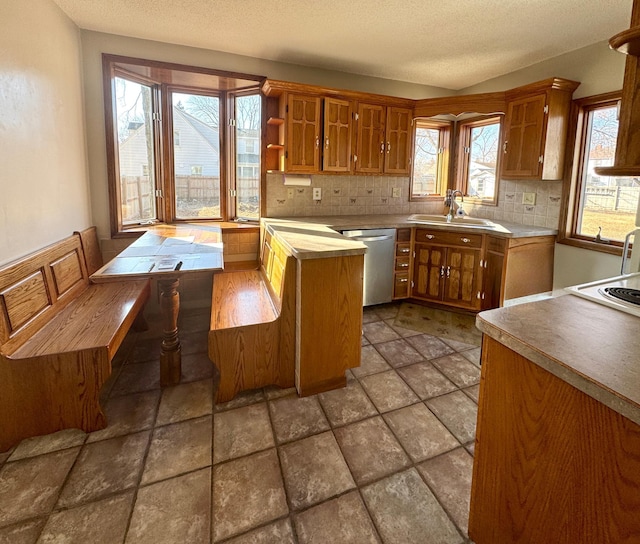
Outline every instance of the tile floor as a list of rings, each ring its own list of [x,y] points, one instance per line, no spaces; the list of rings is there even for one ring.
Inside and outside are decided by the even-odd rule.
[[[206,357],[208,311],[182,312],[183,380],[178,386],[159,389],[158,340],[151,332],[130,334],[116,357],[113,374],[103,393],[109,427],[89,435],[75,429],[23,441],[10,452],[0,454],[0,543],[219,543],[232,544],[469,543],[466,535],[479,376],[479,348],[393,326],[398,305],[393,304],[364,309],[362,365],[348,373],[347,388],[300,399],[292,391],[272,388],[244,393],[225,405],[213,406],[214,372]]]

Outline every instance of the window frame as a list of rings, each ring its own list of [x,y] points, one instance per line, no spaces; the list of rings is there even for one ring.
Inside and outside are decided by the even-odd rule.
[[[412,153],[409,196],[409,202],[416,202],[434,200],[439,200],[443,198],[449,186],[450,152],[452,129],[452,122],[429,118],[416,118],[413,120],[412,141]],[[416,134],[418,128],[425,128],[439,130],[439,145],[436,179],[436,192],[424,195],[420,195],[414,194],[414,179],[416,162],[415,157],[417,139]]]
[[[453,189],[461,191],[471,204],[497,206],[499,191],[502,153],[503,131],[503,125],[504,115],[493,115],[487,115],[475,116],[471,118],[456,122],[456,130],[455,139],[456,143],[455,154],[455,169]],[[470,147],[472,130],[475,128],[494,124],[498,124],[498,140],[496,154],[495,189],[493,197],[489,198],[476,197],[468,194],[468,172],[471,153],[466,153],[465,149]]]
[[[236,221],[235,192],[235,156],[230,119],[234,109],[229,107],[234,96],[242,94],[254,94],[260,96],[261,101],[260,112],[264,113],[264,97],[260,89],[266,77],[108,54],[102,54],[107,171],[110,223],[112,237],[130,236],[150,222],[123,225],[119,172],[118,145],[116,114],[115,78],[120,77],[153,87],[153,113],[159,116],[158,122],[153,122],[154,160],[154,170],[156,178],[156,217],[152,223],[171,223],[209,221]],[[169,91],[219,96],[220,102],[220,205],[221,219],[201,218],[176,219],[173,159],[173,125]],[[266,204],[263,199],[265,178],[263,164],[264,157],[260,146],[258,153],[260,160],[260,197],[259,216],[264,214]],[[178,73],[181,83],[171,83],[172,75]],[[260,127],[260,136],[264,137],[264,115]]]
[[[570,134],[567,147],[568,152],[573,148],[573,161],[569,161],[565,174],[565,182],[563,190],[558,238],[558,243],[620,256],[622,255],[623,241],[611,240],[607,242],[597,242],[593,236],[586,236],[576,232],[580,210],[581,195],[584,181],[583,177],[584,165],[587,155],[586,144],[589,127],[588,118],[590,112],[597,109],[619,105],[622,95],[622,91],[614,91],[573,100],[572,104]]]

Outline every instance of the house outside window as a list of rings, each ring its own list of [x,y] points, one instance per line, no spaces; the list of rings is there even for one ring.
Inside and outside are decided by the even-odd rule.
[[[410,200],[423,200],[436,196],[441,196],[447,187],[447,176],[449,165],[449,145],[450,123],[431,120],[416,120],[414,124],[414,146],[411,181]]]

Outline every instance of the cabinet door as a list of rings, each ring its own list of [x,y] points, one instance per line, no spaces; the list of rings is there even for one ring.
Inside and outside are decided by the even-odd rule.
[[[347,101],[330,98],[324,98],[324,134],[323,167],[323,171],[344,172],[349,172],[351,168],[351,130],[352,108],[351,103]]]
[[[300,95],[288,95],[287,112],[287,171],[293,172],[310,173],[318,172],[320,168],[320,123],[321,101],[319,97]]]
[[[443,302],[471,308],[479,308],[481,302],[478,296],[479,289],[477,284],[480,271],[479,267],[480,261],[480,251],[476,249],[457,248],[452,247],[447,248],[445,272],[445,282]]]
[[[357,132],[357,157],[355,170],[358,172],[375,173],[382,173],[384,162],[384,124],[385,106],[366,104],[359,104],[358,109]]]
[[[385,161],[384,169],[385,173],[394,174],[409,174],[410,170],[409,157],[411,138],[411,128],[412,110],[398,107],[387,107],[386,126]]]
[[[541,178],[542,164],[540,160],[542,154],[545,113],[546,95],[543,94],[518,100],[509,103],[506,120],[504,150],[504,154],[502,162],[502,175],[506,178]]]
[[[446,249],[436,246],[416,244],[415,248],[414,269],[414,277],[412,289],[412,296],[422,299],[440,301],[442,298],[443,292],[445,256]]]

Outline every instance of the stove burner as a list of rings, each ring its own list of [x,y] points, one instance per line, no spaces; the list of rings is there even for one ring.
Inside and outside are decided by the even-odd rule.
[[[608,287],[603,290],[608,295],[626,302],[636,305],[640,305],[640,290],[622,287]]]

